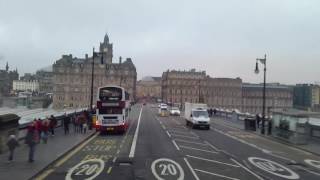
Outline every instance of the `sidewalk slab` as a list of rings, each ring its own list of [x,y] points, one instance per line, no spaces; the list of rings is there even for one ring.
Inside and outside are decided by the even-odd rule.
[[[228,126],[242,130],[246,132],[252,133],[261,137],[277,142],[293,147],[310,153],[320,156],[320,144],[311,140],[305,145],[296,145],[285,141],[278,138],[272,137],[274,136],[264,135],[260,134],[260,129],[257,129],[257,131],[245,131],[244,128],[244,121],[238,120],[236,121],[218,117],[214,117],[213,120],[213,121],[222,123]]]
[[[73,133],[72,129],[69,134],[65,136],[62,128],[57,128],[56,131],[55,136],[51,137],[49,135],[48,144],[38,144],[36,147],[35,156],[35,160],[32,164],[28,162],[28,154],[29,150],[28,146],[23,142],[25,141],[20,141],[20,146],[15,150],[14,157],[14,161],[9,163],[7,160],[8,156],[8,152],[0,155],[0,174],[1,179],[9,179],[22,180],[29,179],[49,165],[64,154],[72,149],[85,140],[93,135],[96,131],[89,131],[85,134]]]

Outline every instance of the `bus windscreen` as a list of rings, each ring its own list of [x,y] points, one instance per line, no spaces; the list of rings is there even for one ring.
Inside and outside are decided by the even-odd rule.
[[[99,99],[102,101],[118,101],[122,99],[122,89],[114,87],[107,87],[105,88],[101,88],[99,92]]]

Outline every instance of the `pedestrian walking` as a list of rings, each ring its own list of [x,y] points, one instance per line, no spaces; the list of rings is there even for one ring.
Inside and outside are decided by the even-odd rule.
[[[55,135],[55,128],[57,124],[57,122],[56,118],[52,115],[51,114],[50,120],[50,124],[49,125],[52,137],[53,136]]]
[[[39,137],[41,137],[42,126],[42,122],[40,118],[39,117],[36,121],[36,129],[39,134]]]
[[[76,120],[77,118],[75,113],[73,116],[72,114],[71,121],[73,125],[73,129],[75,134],[77,131],[77,121]]]
[[[44,144],[47,144],[48,137],[49,131],[49,122],[48,118],[44,120],[42,124],[42,130],[41,128],[42,132],[41,135],[41,139],[42,139]]]
[[[34,162],[34,156],[36,144],[39,142],[39,138],[38,133],[35,126],[35,123],[31,123],[29,127],[28,128],[27,134],[25,138],[25,142],[29,147],[29,151],[28,160],[30,163]]]
[[[256,115],[256,120],[257,128],[259,128],[260,122],[261,120],[259,114]]]
[[[13,159],[14,153],[15,148],[20,145],[19,144],[18,140],[17,140],[15,135],[11,134],[13,135],[10,135],[8,141],[7,140],[7,144],[9,151],[9,155],[8,160],[10,163]]]
[[[70,116],[69,116],[65,114],[64,118],[63,119],[63,124],[65,136],[67,134],[69,134],[69,128],[70,120]]]

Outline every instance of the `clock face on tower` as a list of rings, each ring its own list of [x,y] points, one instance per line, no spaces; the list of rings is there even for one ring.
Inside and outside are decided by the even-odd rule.
[[[104,49],[104,52],[108,52],[108,48],[106,46]]]

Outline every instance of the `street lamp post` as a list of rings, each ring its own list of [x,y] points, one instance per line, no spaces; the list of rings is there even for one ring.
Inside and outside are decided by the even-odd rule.
[[[92,113],[93,99],[93,91],[94,77],[94,60],[95,56],[94,47],[93,50],[92,63],[91,67],[92,65],[91,78],[91,86],[90,101],[90,110]]]
[[[91,94],[90,99],[90,111],[92,112],[93,102],[93,98],[94,82],[94,61],[95,57],[98,57],[98,55],[101,55],[101,63],[103,63],[103,52],[95,52],[94,47],[93,49],[92,64],[91,79],[91,91],[90,96]]]
[[[261,59],[257,58],[256,60],[256,64],[255,73],[257,74],[259,73],[258,62],[259,62],[264,65],[264,74],[263,91],[263,98],[262,115],[262,119],[261,134],[265,134],[265,114],[266,98],[266,56],[265,54],[264,58]]]

